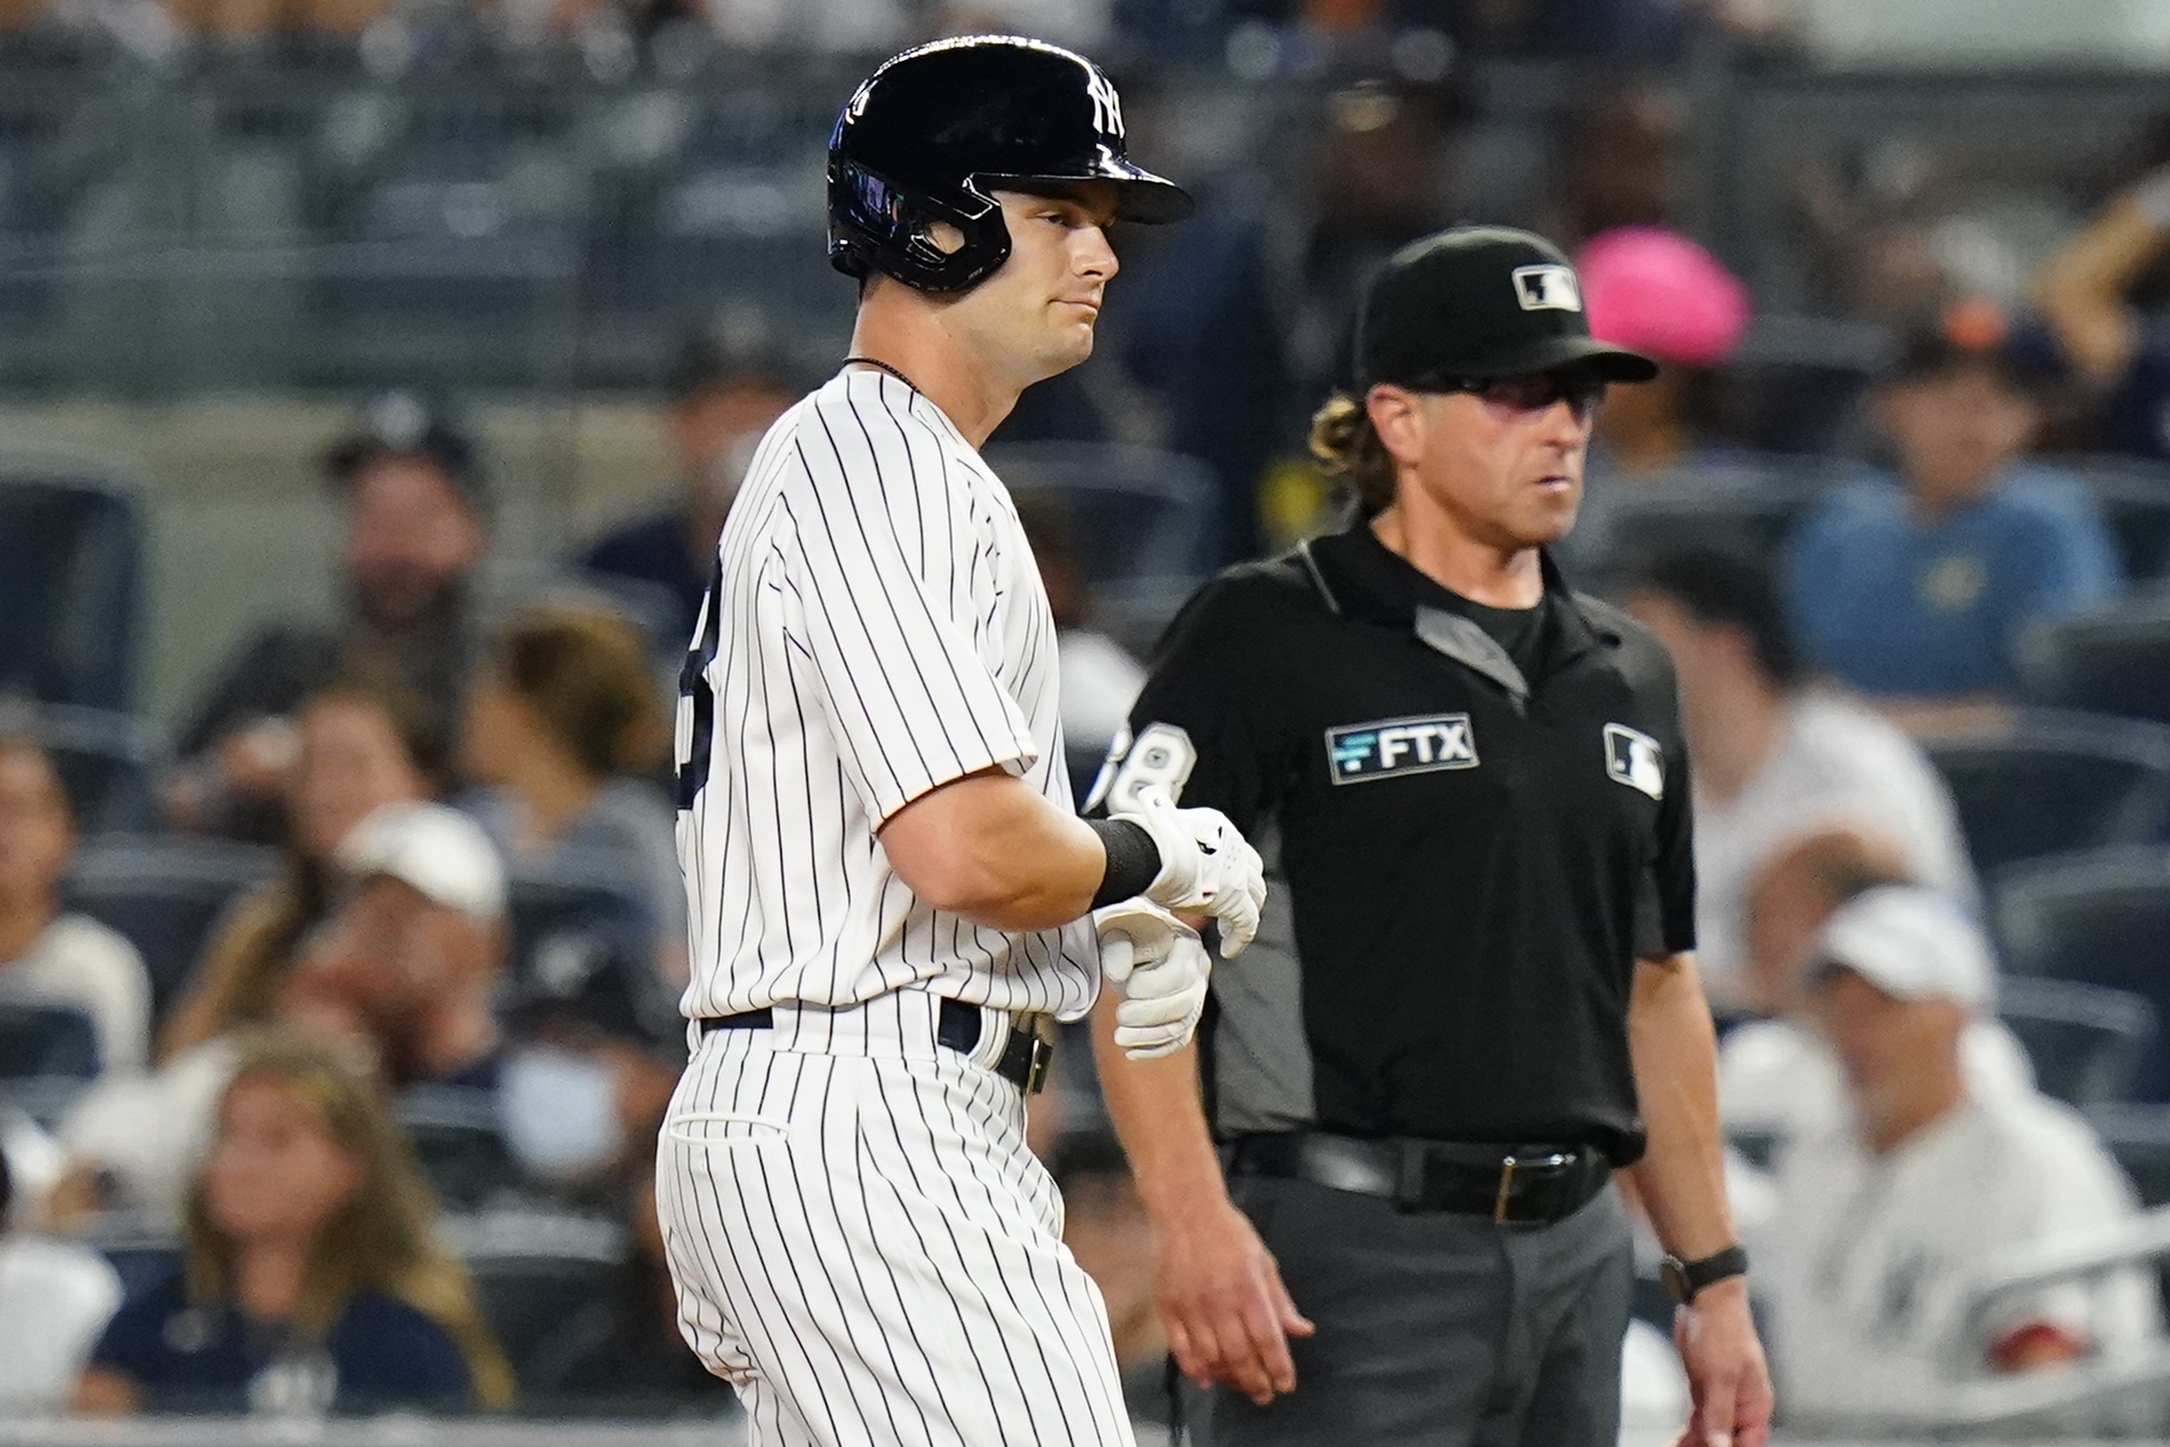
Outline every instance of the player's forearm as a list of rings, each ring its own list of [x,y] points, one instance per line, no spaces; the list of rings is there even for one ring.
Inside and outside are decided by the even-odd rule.
[[[939,909],[989,927],[1016,932],[1048,929],[1070,922],[1086,912],[1106,870],[1106,851],[1092,829],[1007,773],[995,770],[961,779],[917,799],[893,816],[880,835],[893,868],[919,898]]]
[[[1113,1043],[1113,997],[1104,992],[1092,1020],[1093,1045],[1104,1101],[1131,1164],[1141,1200],[1150,1218],[1161,1230],[1202,1207],[1226,1205],[1226,1190],[1202,1105],[1195,1043],[1159,1059],[1133,1060]]]
[[[1639,1103],[1647,1134],[1646,1155],[1633,1169],[1635,1181],[1662,1244],[1677,1255],[1694,1261],[1735,1243],[1734,1227],[1725,1191],[1724,1158],[1715,1087],[1715,1034],[1692,956],[1680,955],[1665,961],[1642,961],[1636,967],[1629,1019],[1630,1047]]]

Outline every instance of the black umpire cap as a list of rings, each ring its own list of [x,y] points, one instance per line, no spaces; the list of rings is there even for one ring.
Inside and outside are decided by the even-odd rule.
[[[347,490],[364,467],[384,457],[414,457],[430,464],[443,474],[476,515],[487,516],[490,500],[480,452],[473,440],[445,411],[414,391],[397,390],[375,397],[361,409],[355,427],[325,452],[322,469],[337,489]]]
[[[1505,227],[1461,226],[1437,233],[1398,250],[1372,280],[1361,305],[1355,352],[1358,391],[1384,382],[1420,390],[1451,389],[1460,381],[1512,377],[1581,364],[1608,381],[1641,382],[1656,376],[1658,364],[1649,357],[1592,339],[1576,273],[1564,254],[1539,235]]]

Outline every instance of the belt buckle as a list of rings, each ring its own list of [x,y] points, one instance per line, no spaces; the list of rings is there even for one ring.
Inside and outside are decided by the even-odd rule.
[[[1495,1224],[1507,1224],[1513,1180],[1520,1161],[1517,1156],[1510,1154],[1504,1157],[1495,1199],[1493,1219]]]
[[[1041,1093],[1045,1086],[1053,1055],[1053,1049],[1047,1040],[1035,1033],[1032,1038],[1031,1053],[1027,1070],[1024,1093],[1029,1097]]]
[[[1536,1169],[1554,1170],[1572,1163],[1574,1157],[1568,1154],[1555,1152],[1525,1161],[1512,1153],[1504,1157],[1494,1205],[1494,1224],[1517,1224],[1510,1221],[1509,1213],[1514,1180],[1518,1169],[1526,1165]]]

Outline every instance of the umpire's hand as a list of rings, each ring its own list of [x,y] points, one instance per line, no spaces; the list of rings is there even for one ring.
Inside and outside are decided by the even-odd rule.
[[[1148,900],[1177,912],[1203,912],[1219,922],[1221,956],[1232,959],[1255,937],[1266,895],[1261,858],[1222,812],[1209,808],[1180,809],[1163,790],[1144,790],[1135,804],[1126,804],[1113,815],[1132,821],[1151,835],[1161,859],[1161,871],[1144,893]]]
[[[1276,1263],[1246,1216],[1217,1192],[1181,1216],[1154,1222],[1159,1306],[1172,1353],[1183,1373],[1203,1390],[1224,1383],[1263,1406],[1297,1386],[1296,1372],[1286,1339],[1311,1336],[1316,1327],[1299,1312],[1281,1280]]]
[[[1690,1422],[1675,1447],[1767,1447],[1774,1400],[1769,1373],[1749,1310],[1746,1278],[1737,1277],[1714,1284],[1697,1294],[1694,1303],[1676,1310],[1674,1340],[1688,1375],[1694,1404]]]

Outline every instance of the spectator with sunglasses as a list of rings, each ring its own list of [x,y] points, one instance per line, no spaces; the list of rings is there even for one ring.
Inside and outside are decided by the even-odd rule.
[[[1348,529],[1218,576],[1180,614],[1096,790],[1095,805],[1119,810],[1159,790],[1225,811],[1278,874],[1252,951],[1212,979],[1214,1004],[1194,1046],[1152,1062],[1125,1059],[1103,1019],[1096,1033],[1102,1084],[1154,1231],[1160,1311],[1176,1361],[1211,1399],[1217,1445],[1461,1440],[1589,1447],[1616,1441],[1632,1268],[1628,1219],[1612,1173],[1627,1170],[1666,1249],[1696,1413],[1684,1442],[1762,1447],[1772,1404],[1720,1171],[1710,1014],[1696,973],[1689,777],[1673,666],[1655,637],[1620,611],[1568,589],[1547,553],[1574,525],[1595,412],[1608,383],[1650,380],[1655,362],[1590,337],[1576,272],[1554,246],[1528,232],[1465,226],[1398,251],[1370,286],[1358,316],[1355,389],[1319,412],[1312,442],[1358,503]]]

